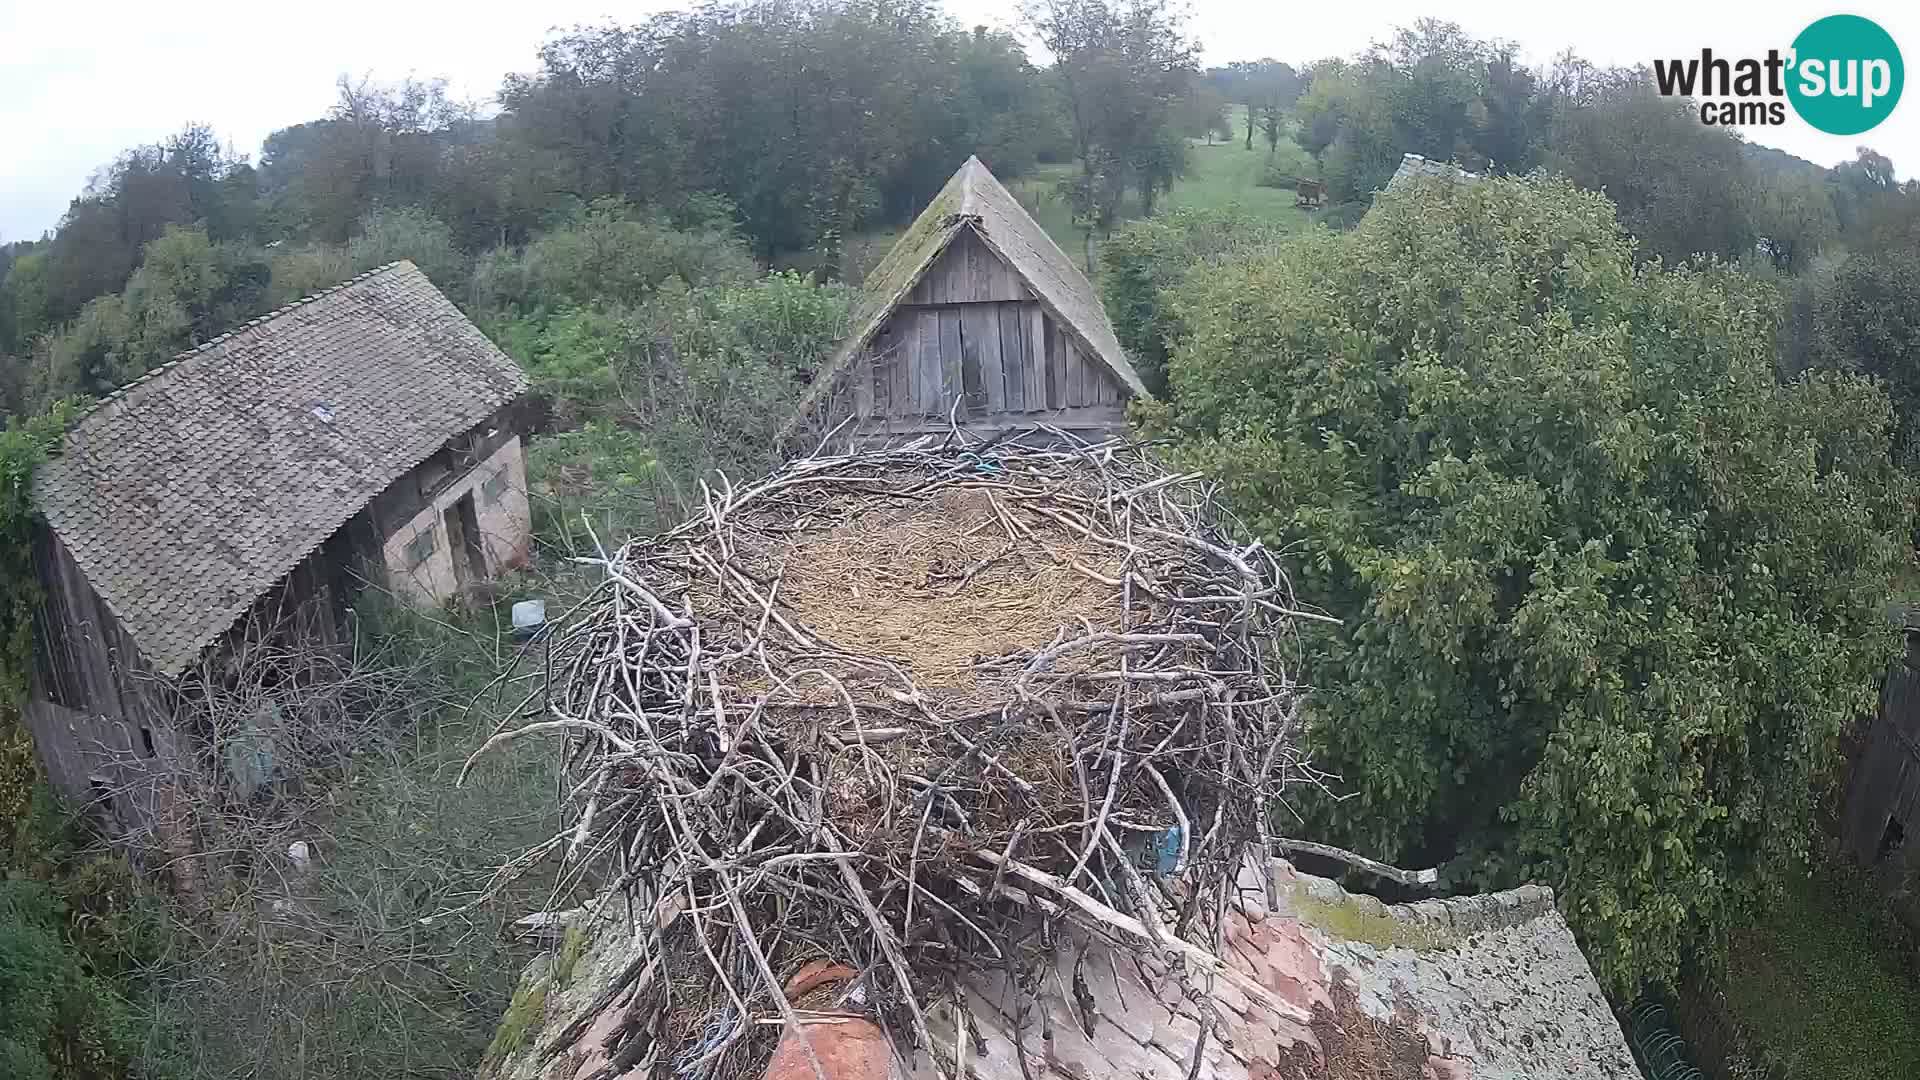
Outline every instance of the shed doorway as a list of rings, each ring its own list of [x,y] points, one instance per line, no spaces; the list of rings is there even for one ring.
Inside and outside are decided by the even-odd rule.
[[[485,579],[486,569],[473,493],[464,494],[445,510],[443,517],[457,583],[464,589]]]

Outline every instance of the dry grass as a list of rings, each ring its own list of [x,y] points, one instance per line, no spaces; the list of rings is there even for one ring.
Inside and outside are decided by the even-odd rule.
[[[1119,560],[1112,550],[1043,520],[1029,544],[1011,541],[986,489],[955,488],[921,501],[862,509],[820,533],[803,534],[767,555],[760,568],[770,575],[784,570],[782,597],[789,609],[827,640],[847,652],[885,657],[904,668],[923,691],[949,691],[971,698],[1010,679],[1005,670],[981,666],[986,662],[1026,653],[1089,627],[1111,630],[1119,624],[1113,592],[1073,567],[1074,562],[1110,577],[1118,573]]]

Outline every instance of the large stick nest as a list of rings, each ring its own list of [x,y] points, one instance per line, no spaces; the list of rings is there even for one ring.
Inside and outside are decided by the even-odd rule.
[[[536,730],[563,731],[576,743],[572,858],[597,862],[656,929],[637,1021],[647,1075],[735,1076],[760,1066],[792,1011],[778,985],[812,959],[846,963],[862,973],[855,996],[884,1021],[903,1055],[932,1046],[925,1015],[963,980],[991,971],[1029,990],[1052,956],[1054,934],[1066,926],[1208,970],[1223,911],[1252,850],[1265,850],[1270,816],[1306,770],[1294,753],[1299,692],[1286,671],[1296,610],[1275,555],[1237,535],[1197,476],[1168,474],[1137,444],[964,444],[959,436],[906,448],[800,459],[750,486],[703,489],[705,512],[670,532],[603,555],[606,585],[553,634],[545,715],[493,741]]]

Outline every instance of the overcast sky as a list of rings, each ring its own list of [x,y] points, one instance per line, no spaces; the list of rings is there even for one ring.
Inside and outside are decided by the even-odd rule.
[[[338,75],[447,77],[457,96],[488,101],[505,73],[532,69],[537,47],[551,29],[612,18],[629,22],[678,5],[654,0],[625,4],[601,0],[336,0],[317,6],[213,0],[184,4],[98,0],[92,3],[0,0],[0,240],[33,237],[52,227],[91,174],[127,146],[157,141],[192,121],[209,123],[240,152],[256,159],[264,136],[277,128],[315,118],[331,104]],[[1516,40],[1526,61],[1538,65],[1569,46],[1596,63],[1627,65],[1697,53],[1703,45],[1735,57],[1784,47],[1814,18],[1844,10],[1874,18],[1904,47],[1906,60],[1920,60],[1920,4],[1876,2],[1846,9],[1809,5],[1634,0],[1573,4],[1536,0],[1376,0],[1360,3],[1275,3],[1270,0],[1195,0],[1190,27],[1210,64],[1269,56],[1297,64],[1328,55],[1352,55],[1396,26],[1426,15],[1452,19],[1477,36]],[[1862,139],[1892,158],[1903,177],[1920,167],[1920,89],[1913,90],[1885,123],[1863,137],[1822,136],[1790,114],[1787,127],[1747,129],[1748,137],[1827,165],[1849,158]],[[947,10],[966,24],[1013,25],[1018,0],[947,0]]]

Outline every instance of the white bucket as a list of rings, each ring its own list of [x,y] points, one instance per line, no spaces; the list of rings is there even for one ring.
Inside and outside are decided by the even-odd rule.
[[[511,615],[514,632],[517,636],[530,637],[539,632],[545,625],[545,599],[532,599],[518,602],[512,606]]]

